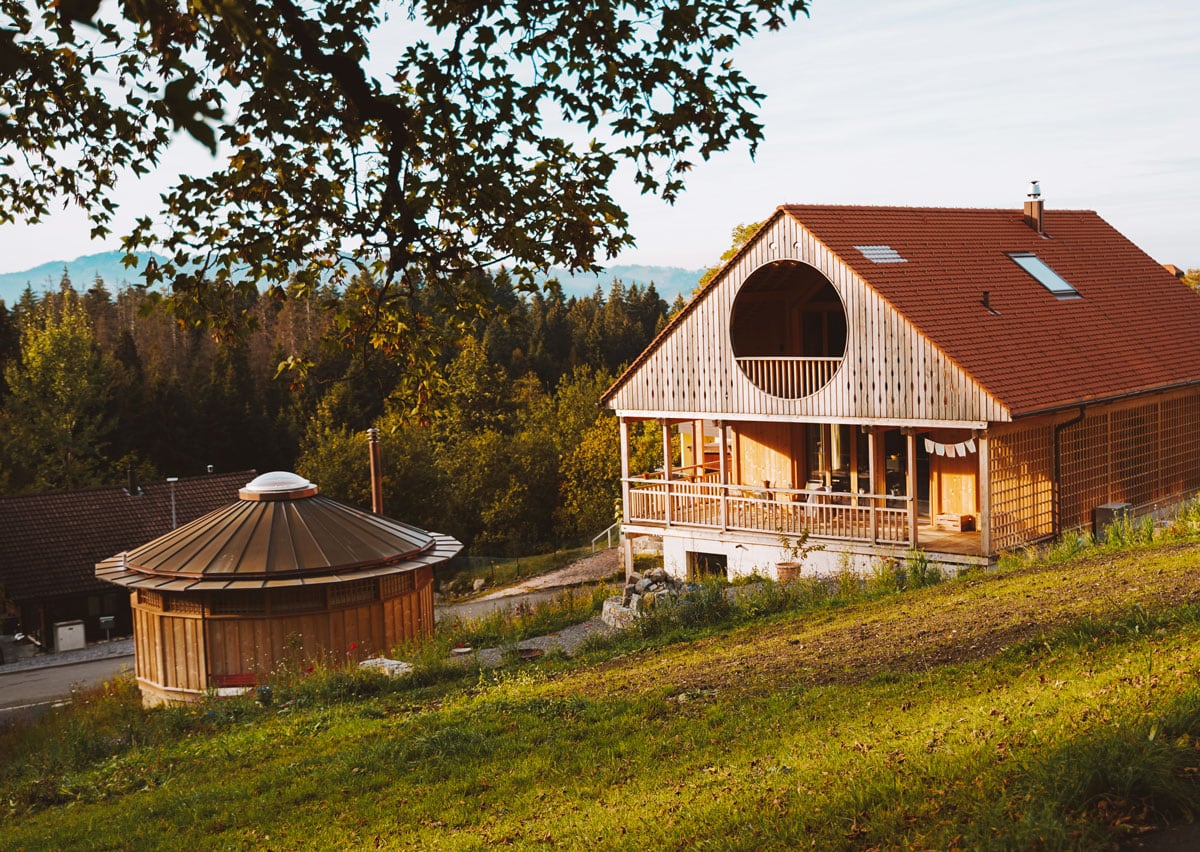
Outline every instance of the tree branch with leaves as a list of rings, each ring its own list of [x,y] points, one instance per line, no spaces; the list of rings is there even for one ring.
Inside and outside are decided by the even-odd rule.
[[[184,175],[164,196],[163,215],[140,218],[123,243],[128,252],[155,248],[168,258],[139,270],[146,285],[166,284],[169,304],[183,323],[234,336],[243,324],[237,293],[268,286],[280,298],[310,298],[320,283],[345,284],[353,278],[372,290],[373,318],[363,329],[367,345],[401,360],[433,345],[415,312],[414,293],[429,287],[452,295],[436,303],[466,314],[488,309],[462,284],[474,271],[505,263],[528,288],[535,272],[554,266],[587,271],[633,244],[627,218],[609,187],[620,163],[632,164],[639,189],[673,201],[693,164],[744,140],[753,155],[764,131],[755,113],[763,96],[732,63],[733,49],[762,30],[776,30],[806,12],[807,0],[760,0],[730,4],[716,0],[514,0],[485,3],[261,0],[235,4],[141,0],[101,4],[95,0],[0,0],[0,191],[7,200],[0,221],[38,221],[62,198],[88,211],[94,236],[107,236],[117,204],[114,189],[123,173],[144,174],[158,165],[174,133],[187,133],[220,157],[209,174]]]

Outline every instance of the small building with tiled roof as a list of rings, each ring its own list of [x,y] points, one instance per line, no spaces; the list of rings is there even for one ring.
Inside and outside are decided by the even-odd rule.
[[[142,483],[133,482],[123,485],[0,497],[0,587],[6,600],[17,610],[20,629],[46,643],[53,642],[53,623],[83,619],[88,640],[104,637],[98,618],[111,615],[116,620],[113,635],[128,635],[131,631],[129,596],[95,577],[94,564],[118,551],[130,549],[168,532],[232,501],[254,470]]]
[[[627,536],[661,536],[668,569],[694,575],[702,565],[723,565],[730,573],[765,572],[786,554],[783,540],[805,531],[825,545],[817,560],[858,564],[920,548],[950,565],[987,564],[1000,552],[1093,524],[1096,509],[1122,503],[1137,513],[1200,490],[1200,486],[1200,297],[1091,210],[1047,210],[1036,186],[1021,210],[783,205],[671,322],[602,397],[621,421],[624,526]],[[654,471],[630,470],[631,430],[651,422],[662,432],[663,465]]]

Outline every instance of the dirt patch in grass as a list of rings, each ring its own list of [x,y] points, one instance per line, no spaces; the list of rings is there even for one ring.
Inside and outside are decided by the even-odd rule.
[[[674,690],[718,690],[749,694],[777,688],[782,683],[859,683],[880,675],[911,672],[989,658],[1013,645],[1036,640],[1081,617],[1101,619],[1120,615],[1136,605],[1149,612],[1200,600],[1195,568],[1200,562],[1200,545],[1192,544],[1107,556],[1062,566],[1038,566],[953,582],[904,594],[901,606],[894,597],[810,615],[798,615],[751,629],[738,629],[689,644],[638,653],[640,666],[628,666],[629,657],[606,666],[615,677],[604,680],[607,689],[638,690],[654,684]]]

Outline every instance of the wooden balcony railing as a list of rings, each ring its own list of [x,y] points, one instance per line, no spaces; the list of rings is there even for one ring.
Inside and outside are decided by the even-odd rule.
[[[741,357],[736,359],[739,366],[751,382],[757,387],[767,393],[777,397],[793,399],[804,397],[814,393],[828,383],[842,362],[842,357]]]
[[[797,534],[805,530],[815,537],[904,545],[910,543],[910,498],[902,496],[838,493],[810,490],[780,489],[761,489],[743,485],[724,485],[712,482],[641,477],[628,479],[627,522],[667,526],[677,525],[780,534]]]

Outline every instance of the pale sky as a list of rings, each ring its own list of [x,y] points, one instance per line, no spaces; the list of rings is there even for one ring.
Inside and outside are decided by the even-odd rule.
[[[761,112],[767,135],[754,162],[743,147],[694,166],[683,197],[673,207],[639,195],[627,177],[616,186],[618,200],[628,209],[638,246],[612,262],[695,268],[712,264],[727,246],[733,225],[765,218],[781,203],[879,204],[925,206],[1020,207],[1031,179],[1040,179],[1049,219],[1054,208],[1093,209],[1160,262],[1200,268],[1200,31],[1200,5],[1193,0],[912,0],[814,0],[811,18],[745,44],[738,55],[741,68],[768,95]],[[18,271],[43,263],[118,247],[118,241],[89,242],[84,217],[66,211],[41,226],[0,227],[0,272]],[[156,207],[158,195],[181,168],[209,169],[213,161],[195,143],[185,140],[174,146],[168,162],[154,178],[122,184],[117,232]]]

